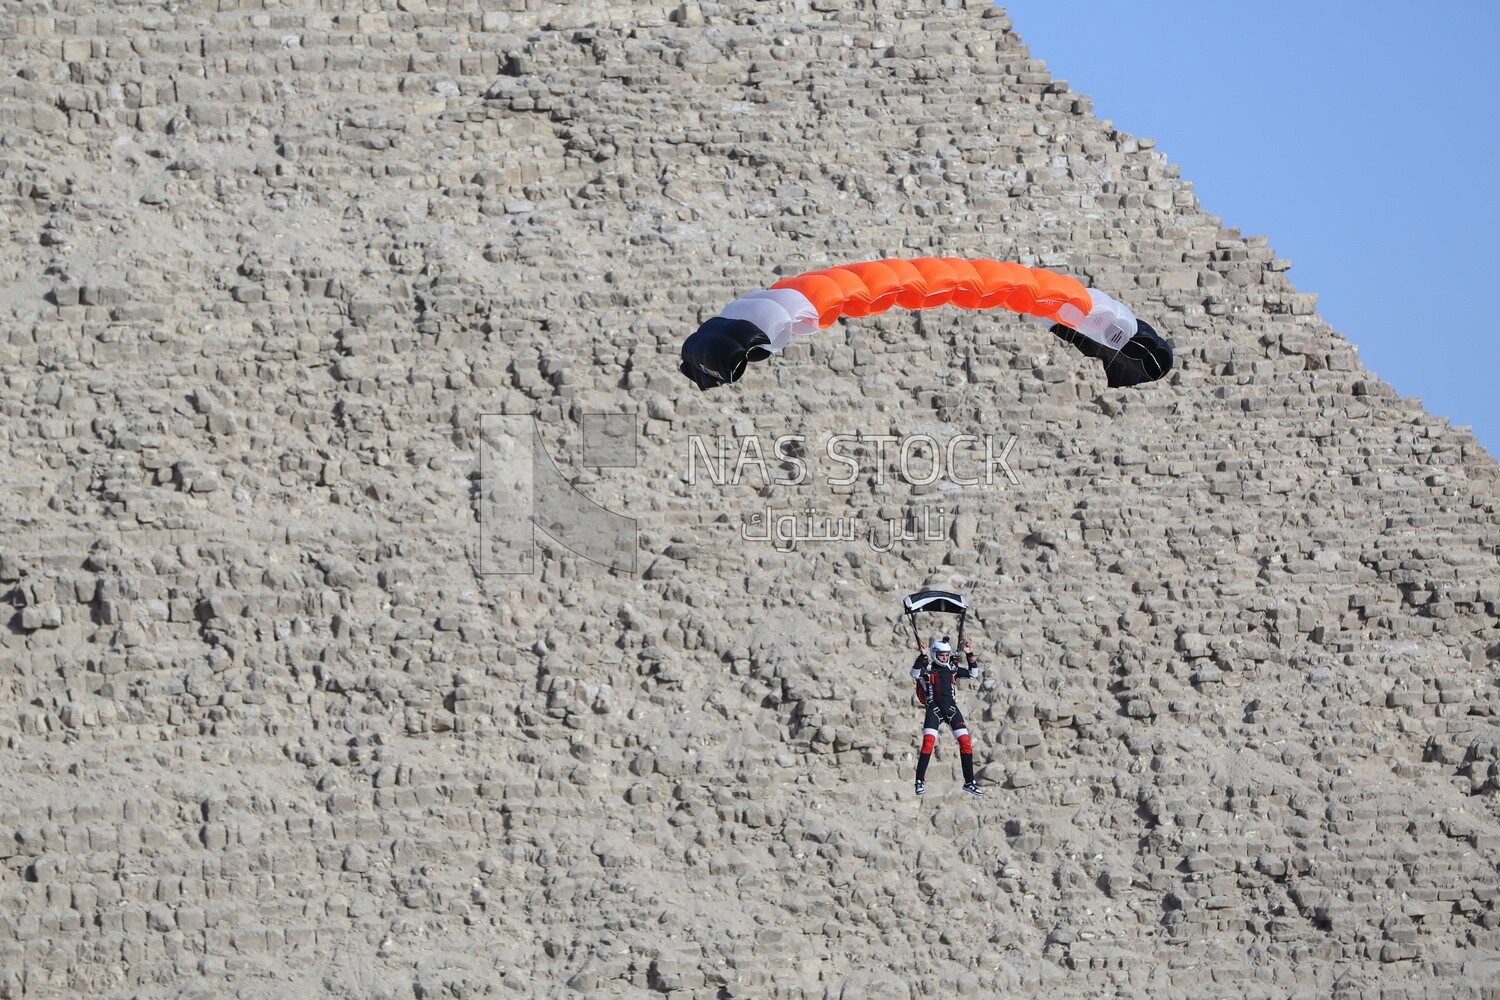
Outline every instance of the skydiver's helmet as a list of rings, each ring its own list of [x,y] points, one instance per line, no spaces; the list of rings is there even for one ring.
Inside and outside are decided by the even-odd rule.
[[[952,648],[947,639],[943,638],[933,641],[930,648],[931,657],[934,663],[946,667],[951,667],[951,660]]]

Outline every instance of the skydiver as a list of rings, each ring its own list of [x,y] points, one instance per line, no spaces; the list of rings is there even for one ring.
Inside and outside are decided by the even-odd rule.
[[[930,647],[931,657],[925,652],[919,652],[909,672],[915,683],[918,700],[925,708],[921,749],[916,771],[915,792],[919,797],[925,793],[925,775],[936,744],[940,724],[946,722],[958,744],[964,780],[963,790],[977,797],[984,794],[974,777],[971,740],[962,714],[955,701],[955,677],[965,677],[978,680],[980,673],[970,642],[964,641],[963,649],[967,666],[959,667],[953,658],[951,646],[945,638],[934,641]]]

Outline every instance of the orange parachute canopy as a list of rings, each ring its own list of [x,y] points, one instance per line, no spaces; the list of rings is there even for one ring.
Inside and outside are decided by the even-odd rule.
[[[783,278],[769,288],[742,295],[702,325],[683,343],[680,370],[703,389],[739,381],[748,362],[760,361],[782,350],[794,336],[813,334],[843,317],[856,318],[882,313],[892,308],[925,309],[948,305],[971,310],[1004,309],[1050,321],[1054,333],[1087,356],[1102,360],[1109,386],[1135,385],[1160,378],[1172,367],[1172,347],[1125,305],[1069,276],[1045,269],[996,260],[924,257],[912,260],[888,259],[834,266]]]
[[[807,272],[775,282],[772,289],[793,289],[805,296],[817,312],[819,328],[826,328],[841,316],[860,317],[881,313],[895,306],[908,309],[924,309],[950,305],[966,309],[1002,308],[1058,322],[1058,309],[1070,304],[1086,315],[1093,307],[1087,287],[1072,277],[1011,262],[928,257],[911,260],[886,260],[866,262]]]

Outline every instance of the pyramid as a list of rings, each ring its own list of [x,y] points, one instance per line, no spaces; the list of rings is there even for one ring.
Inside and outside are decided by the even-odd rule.
[[[1500,980],[1500,470],[1472,437],[1393,392],[1322,319],[1269,244],[1208,215],[1163,151],[1100,120],[1026,48],[1005,12],[980,1],[790,0],[759,4],[49,0],[0,11],[0,318],[0,589],[11,608],[0,648],[0,997],[675,995],[711,997],[1488,997]],[[858,259],[982,256],[1065,272],[1122,300],[1174,344],[1175,370],[1159,383],[1121,390],[1034,321],[951,309],[842,321],[706,393],[676,371],[681,340],[734,297],[790,274]],[[906,675],[914,651],[900,599],[924,586],[963,592],[982,680],[961,687],[986,797],[962,797],[946,730],[922,800],[910,791],[921,718]]]

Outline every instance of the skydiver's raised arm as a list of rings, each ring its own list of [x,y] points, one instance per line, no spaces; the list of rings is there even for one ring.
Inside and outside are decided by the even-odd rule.
[[[963,650],[966,660],[966,668],[962,675],[971,679],[979,679],[981,671],[976,658],[973,652],[971,641],[965,640],[963,646]]]

